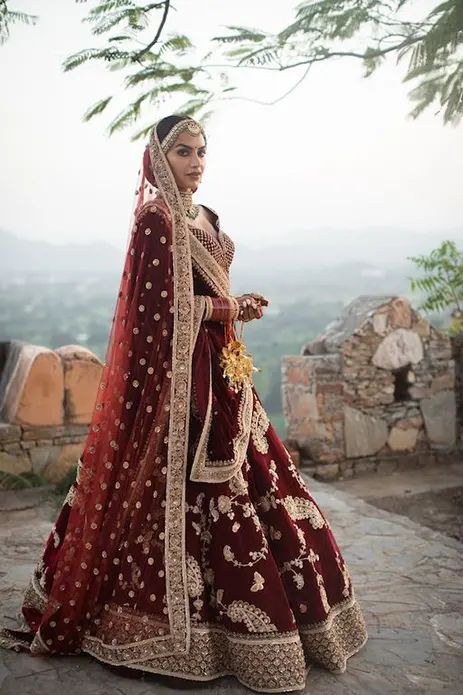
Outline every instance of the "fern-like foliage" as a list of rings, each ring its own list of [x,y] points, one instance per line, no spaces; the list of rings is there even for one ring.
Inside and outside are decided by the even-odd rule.
[[[445,240],[427,256],[415,256],[407,257],[420,269],[426,274],[420,278],[408,277],[412,291],[419,290],[425,294],[425,300],[418,308],[429,312],[434,311],[442,311],[452,306],[454,320],[448,332],[452,334],[461,330],[460,322],[463,315],[463,252],[459,251],[453,241]]]
[[[255,28],[236,25],[228,26],[226,34],[211,38],[211,49],[201,59],[187,34],[169,32],[169,19],[172,9],[171,0],[75,0],[89,6],[84,20],[96,40],[96,47],[81,50],[65,59],[64,70],[69,71],[96,62],[103,63],[109,71],[122,73],[121,94],[107,97],[85,111],[84,119],[89,120],[111,109],[120,96],[127,103],[126,90],[134,90],[137,94],[115,116],[108,127],[111,133],[131,125],[162,106],[171,98],[178,104],[178,97],[185,96],[187,113],[204,118],[217,99],[230,98],[228,93],[237,89],[231,82],[234,68],[260,70],[289,71],[305,65],[305,70],[292,88],[276,101],[283,98],[301,84],[313,64],[327,60],[354,58],[361,62],[366,78],[378,70],[390,53],[399,62],[408,60],[404,82],[411,85],[410,98],[414,105],[409,115],[414,118],[435,104],[445,123],[457,125],[463,114],[463,0],[436,0],[436,7],[418,21],[410,21],[404,16],[412,0],[303,0],[296,9],[292,22],[274,34]],[[0,0],[0,44],[8,38],[10,25],[16,22],[35,23],[36,17],[8,9],[6,0]],[[138,131],[135,138],[144,136],[147,126]]]
[[[7,0],[0,0],[0,45],[4,44],[8,39],[10,35],[10,26],[17,24],[34,25],[38,20],[38,16],[18,11],[10,10],[6,1]]]
[[[125,105],[112,117],[108,130],[110,134],[131,126],[146,115],[158,112],[170,98],[187,97],[186,111],[198,115],[211,98],[210,87],[206,88],[201,84],[203,77],[207,81],[209,76],[206,70],[191,58],[195,48],[189,36],[179,33],[166,33],[171,5],[169,0],[148,3],[135,0],[94,0],[84,21],[91,27],[91,33],[100,39],[106,39],[106,46],[81,50],[67,58],[63,65],[65,72],[96,61],[105,64],[109,70],[123,73],[122,84],[124,96],[128,90],[135,90],[134,97],[129,101],[124,97]],[[117,94],[101,100],[87,110],[83,119],[89,120],[104,112],[117,101]],[[145,137],[152,124],[135,133],[132,139]]]
[[[378,69],[388,54],[395,55],[398,63],[407,56],[408,68],[403,82],[414,81],[415,85],[408,95],[416,104],[409,116],[416,118],[436,101],[444,123],[458,124],[463,114],[463,0],[446,0],[437,4],[434,9],[419,21],[408,21],[403,15],[410,0],[304,0],[296,10],[294,20],[275,35],[244,27],[230,26],[228,35],[214,37],[213,41],[220,45],[224,55],[232,64],[244,67],[284,70],[336,58],[356,58],[363,63],[365,78]]]

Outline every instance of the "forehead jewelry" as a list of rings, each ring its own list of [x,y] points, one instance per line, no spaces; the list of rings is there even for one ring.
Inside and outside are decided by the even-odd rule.
[[[180,133],[185,132],[185,131],[194,136],[202,134],[204,137],[204,132],[200,124],[192,119],[184,119],[175,125],[166,136],[161,143],[161,148],[165,154],[174,143]]]

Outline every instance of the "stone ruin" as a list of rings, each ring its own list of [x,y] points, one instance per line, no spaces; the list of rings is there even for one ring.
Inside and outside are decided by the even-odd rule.
[[[349,477],[363,472],[376,471],[390,472],[401,466],[417,466],[461,459],[462,433],[461,393],[463,358],[462,342],[453,341],[416,313],[406,299],[396,296],[363,295],[358,297],[346,307],[341,317],[329,324],[322,335],[304,345],[299,356],[285,356],[282,360],[282,392],[287,444],[299,457],[303,470],[323,480]]]
[[[76,465],[83,448],[91,419],[103,365],[93,353],[79,345],[67,345],[54,350],[16,340],[0,343],[0,471],[17,475],[29,472],[40,474],[51,482],[58,482]]]
[[[460,457],[463,444],[463,335],[452,340],[414,312],[406,299],[395,296],[360,296],[347,306],[340,318],[328,325],[324,333],[303,347],[299,356],[285,356],[282,360],[282,391],[286,433],[285,443],[291,451],[294,461],[310,474],[325,480],[351,476],[368,471],[391,471],[400,466],[425,465]],[[94,354],[82,346],[68,345],[54,350],[16,340],[0,343],[0,471],[17,474],[34,471],[52,482],[58,482],[76,465],[86,439],[103,366]]]

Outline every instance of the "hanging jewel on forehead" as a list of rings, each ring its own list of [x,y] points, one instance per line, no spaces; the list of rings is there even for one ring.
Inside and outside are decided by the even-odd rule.
[[[200,210],[200,206],[193,203],[192,196],[192,189],[187,189],[184,191],[179,191],[182,201],[186,216],[190,219],[194,220],[198,217]]]

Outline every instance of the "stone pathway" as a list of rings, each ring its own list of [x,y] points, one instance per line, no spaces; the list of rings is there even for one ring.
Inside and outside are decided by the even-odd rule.
[[[397,694],[436,695],[461,692],[463,677],[463,545],[404,517],[383,511],[339,489],[308,479],[308,485],[329,520],[352,575],[358,599],[364,611],[369,630],[369,640],[364,648],[349,660],[347,672],[337,676],[315,666],[308,672],[305,694],[328,695],[393,695]],[[65,692],[69,695],[154,695],[183,692],[223,695],[227,693],[243,695],[251,693],[230,676],[204,684],[185,683],[185,689],[152,674],[140,679],[121,677],[88,656],[46,658],[30,656],[0,649],[0,695],[57,695]],[[51,525],[44,506],[17,511],[0,499],[0,508],[9,509],[0,513],[0,615],[14,616],[33,565]]]

